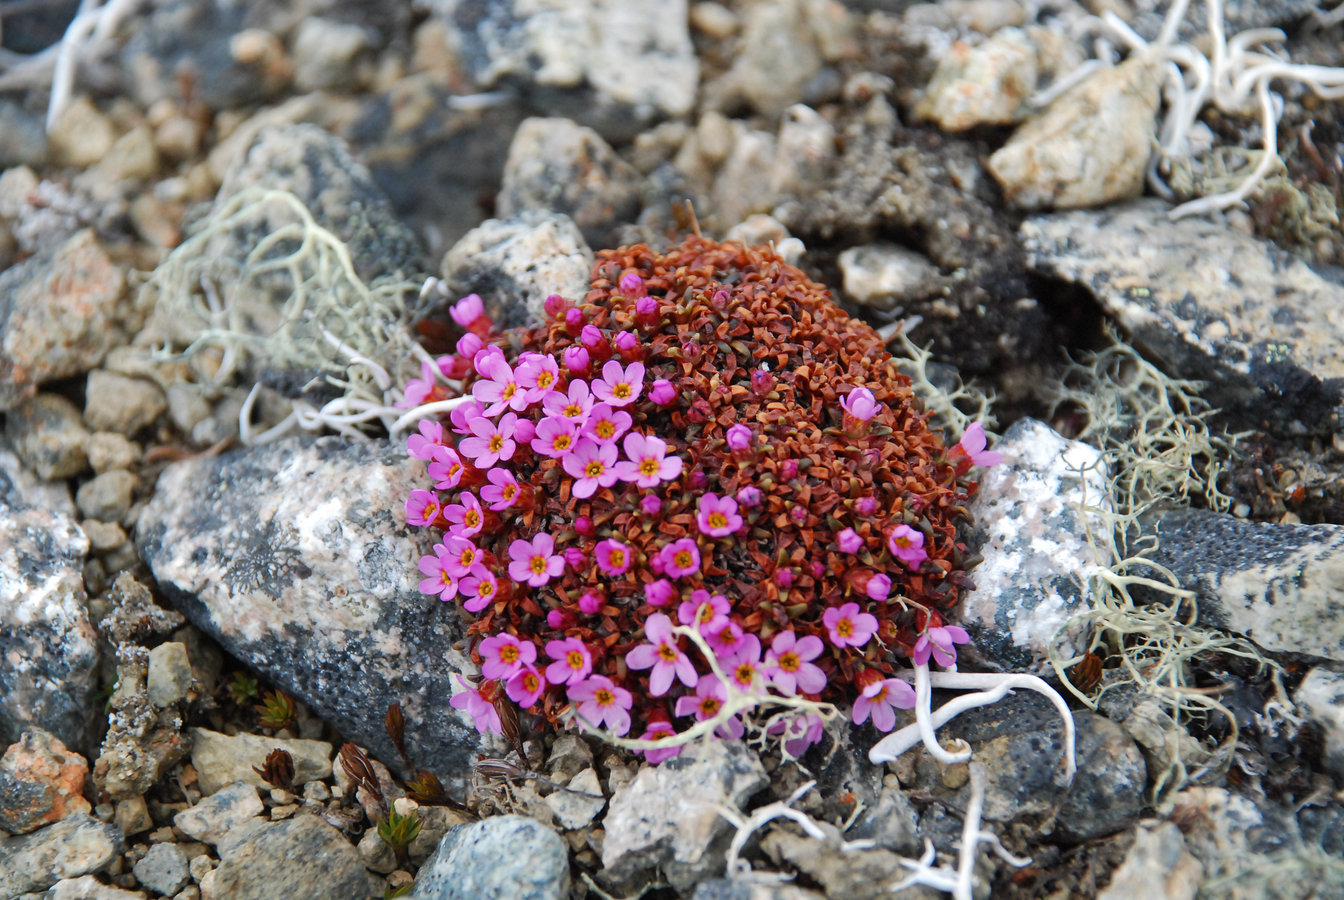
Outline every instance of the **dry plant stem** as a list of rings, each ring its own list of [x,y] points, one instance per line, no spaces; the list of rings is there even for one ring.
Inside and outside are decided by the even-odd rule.
[[[1034,676],[1023,674],[965,673],[951,671],[931,672],[927,664],[914,668],[916,695],[916,723],[894,732],[881,740],[869,752],[869,761],[878,764],[894,760],[921,741],[930,754],[946,764],[964,762],[970,758],[970,748],[955,753],[949,752],[938,743],[935,731],[964,711],[998,702],[1012,690],[1022,688],[1035,691],[1049,698],[1063,718],[1066,732],[1065,777],[1070,783],[1076,771],[1076,731],[1073,717],[1064,699],[1045,682]],[[947,702],[935,712],[930,709],[932,687],[957,690],[974,690],[978,692]]]
[[[808,781],[797,789],[786,800],[766,805],[754,811],[745,819],[736,811],[721,805],[715,806],[715,811],[733,825],[736,830],[726,855],[725,877],[732,880],[754,882],[779,882],[789,880],[789,876],[776,873],[754,872],[749,863],[740,858],[742,851],[753,834],[769,822],[782,818],[794,822],[809,836],[818,841],[828,841],[828,833],[814,820],[803,812],[791,808],[794,803],[815,786],[815,781]],[[840,843],[839,852],[844,853],[875,847],[877,843],[869,838],[857,841]]]

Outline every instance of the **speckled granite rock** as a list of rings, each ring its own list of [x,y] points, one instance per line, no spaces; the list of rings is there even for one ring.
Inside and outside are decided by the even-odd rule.
[[[974,637],[970,652],[997,669],[1044,674],[1048,669],[1048,647],[1058,639],[1065,658],[1082,651],[1078,629],[1055,637],[1068,620],[1085,609],[1084,581],[1100,562],[1087,540],[1078,504],[1100,505],[1110,497],[1105,471],[1096,448],[1063,438],[1042,422],[1026,418],[1013,425],[993,449],[1004,454],[1003,464],[981,471],[978,493],[969,506],[975,525],[967,546],[985,558],[971,573],[977,589],[965,596],[956,618]],[[1105,527],[1097,519],[1091,527]]]
[[[88,763],[81,755],[71,752],[54,736],[38,728],[24,732],[21,740],[9,746],[0,760],[0,828],[13,834],[24,833],[71,815],[91,813],[91,806],[83,796],[84,783],[89,771]]]
[[[1314,667],[1304,678],[1294,694],[1294,700],[1321,729],[1324,742],[1322,765],[1338,778],[1344,778],[1344,674],[1331,671],[1323,667]]]
[[[110,259],[91,230],[83,230],[57,246],[40,250],[36,255],[0,272],[0,411],[8,409],[24,397],[33,395],[40,383],[81,373],[98,365],[110,348],[122,340],[119,304],[126,285],[124,271]]]
[[[531,209],[510,219],[489,219],[467,234],[447,252],[442,262],[442,274],[454,299],[472,292],[480,294],[497,326],[506,328],[543,319],[545,298],[552,293],[576,300],[586,295],[594,257],[577,226],[567,215]]]
[[[1135,841],[1122,864],[1113,874],[1109,884],[1097,895],[1102,900],[1127,900],[1138,897],[1162,897],[1168,900],[1193,900],[1204,875],[1204,867],[1186,848],[1180,829],[1173,822],[1148,824],[1136,830]]]
[[[1325,278],[1286,252],[1205,217],[1194,216],[1171,223],[1161,200],[1144,200],[1100,211],[1083,211],[1030,218],[1021,227],[1031,269],[1087,288],[1130,333],[1134,341],[1159,355],[1170,374],[1209,382],[1206,398],[1216,407],[1238,410],[1258,427],[1328,434],[1344,428],[1344,358],[1338,336],[1344,329],[1344,287]]]
[[[25,892],[45,890],[63,878],[72,878],[105,869],[124,848],[124,836],[116,826],[102,823],[87,815],[80,814],[66,818],[31,833],[11,838],[0,837],[0,896],[11,897]]]
[[[1344,663],[1344,526],[1250,523],[1229,515],[1201,510],[1178,510],[1165,513],[1148,524],[1147,530],[1158,538],[1151,560],[1172,570],[1183,587],[1196,591],[1200,621],[1246,636],[1267,650],[1311,654]]]
[[[8,450],[0,447],[0,741],[9,744],[31,725],[46,729],[71,748],[84,749],[93,737],[92,700],[99,654],[96,635],[88,617],[81,569],[90,544],[74,519],[68,488],[39,483]]]
[[[613,793],[603,823],[607,835],[602,848],[603,876],[611,884],[636,883],[656,866],[679,891],[689,891],[697,882],[722,869],[730,824],[713,810],[714,803],[740,807],[769,782],[755,751],[738,741],[709,741],[655,767],[641,767],[633,782]]]
[[[229,652],[305,702],[315,713],[390,764],[399,758],[383,726],[388,705],[399,700],[407,721],[406,738],[411,757],[447,780],[464,774],[479,743],[477,734],[449,704],[451,676],[467,663],[452,646],[464,633],[454,608],[418,592],[418,558],[429,550],[429,536],[410,532],[403,523],[404,498],[419,479],[419,465],[398,448],[327,437],[289,439],[249,450],[174,464],[165,470],[140,520],[136,543],[167,597]]]
[[[299,814],[293,818],[263,825],[223,855],[220,865],[207,877],[210,895],[231,900],[271,900],[281,894],[291,900],[329,900],[333,898],[364,898],[370,895],[370,881],[358,852],[340,831],[315,815]]]
[[[569,895],[570,882],[567,849],[559,835],[533,819],[514,815],[504,815],[451,829],[442,839],[438,848],[421,869],[411,896],[414,900],[563,900]]]

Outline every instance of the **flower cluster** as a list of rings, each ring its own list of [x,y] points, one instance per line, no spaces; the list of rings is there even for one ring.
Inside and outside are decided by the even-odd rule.
[[[544,325],[495,335],[477,297],[463,299],[451,313],[466,332],[437,366],[463,380],[464,398],[445,421],[426,419],[408,442],[409,454],[425,461],[433,489],[415,490],[405,503],[408,522],[441,532],[441,539],[420,563],[422,591],[460,604],[471,620],[472,651],[492,699],[499,694],[557,725],[573,714],[581,725],[653,738],[716,715],[731,688],[853,703],[853,719],[891,730],[895,708],[910,708],[914,694],[896,674],[903,658],[951,666],[966,634],[942,618],[969,584],[955,527],[976,484],[966,476],[972,466],[997,463],[977,425],[949,452],[875,332],[836,308],[823,289],[767,251],[693,238],[664,255],[641,245],[603,253],[582,303],[549,297]],[[791,753],[820,738],[820,720],[802,715],[778,725]],[[495,707],[472,690],[472,697],[456,701],[484,731],[500,727]],[[715,665],[675,631],[677,625],[700,633]],[[744,724],[731,719],[715,733],[740,736]],[[676,753],[672,749],[647,752],[651,762]]]

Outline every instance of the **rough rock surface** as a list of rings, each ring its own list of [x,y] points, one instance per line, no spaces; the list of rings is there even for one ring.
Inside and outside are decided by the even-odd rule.
[[[85,748],[92,737],[95,678],[99,655],[96,635],[88,619],[82,569],[89,541],[74,521],[68,490],[41,484],[20,465],[14,454],[0,447],[0,742],[11,743],[32,725],[47,730],[71,748]]]
[[[20,402],[6,411],[4,431],[6,437],[22,461],[44,480],[69,478],[81,474],[89,467],[87,448],[91,435],[82,420],[79,409],[62,395],[42,393]]]
[[[300,814],[291,819],[263,825],[224,855],[219,866],[209,875],[211,895],[238,900],[268,900],[275,897],[279,886],[284,885],[284,896],[293,900],[325,900],[336,897],[362,898],[368,895],[371,884],[357,850],[336,828],[314,815]]]
[[[290,439],[245,451],[178,463],[166,468],[140,520],[136,543],[164,592],[197,625],[233,655],[309,705],[315,713],[383,760],[398,758],[383,725],[388,705],[400,701],[405,716],[408,751],[416,762],[450,779],[466,771],[480,740],[449,703],[452,674],[468,665],[452,645],[464,635],[454,608],[418,592],[418,558],[429,550],[428,536],[409,532],[399,513],[424,464],[406,457],[401,449],[330,437]]]
[[[917,116],[935,121],[945,131],[961,131],[981,125],[1000,125],[1015,122],[1019,106],[1035,91],[1037,51],[1025,32],[1017,28],[1006,28],[996,32],[986,43],[974,46],[961,41],[956,42],[939,61],[938,68],[914,111]]]
[[[1102,900],[1126,900],[1137,897],[1163,897],[1169,900],[1193,900],[1204,875],[1204,867],[1187,849],[1179,828],[1174,824],[1167,822],[1137,829],[1134,843],[1121,866],[1113,873],[1110,883],[1097,895]]]
[[[233,834],[249,834],[266,821],[260,817],[264,810],[264,806],[255,787],[245,783],[238,782],[210,794],[190,808],[179,812],[174,818],[173,823],[175,827],[192,838],[212,844],[221,845]]]
[[[1293,699],[1322,730],[1324,741],[1322,763],[1326,769],[1340,778],[1344,778],[1344,675],[1322,667],[1316,667],[1311,670],[1299,685]]]
[[[124,837],[116,826],[101,823],[87,815],[78,814],[27,834],[9,838],[0,837],[0,896],[10,897],[27,892],[44,890],[64,878],[72,878],[102,870],[124,849]]]
[[[553,293],[575,300],[586,295],[594,256],[574,222],[563,214],[532,210],[509,219],[490,219],[471,231],[449,250],[442,261],[442,275],[454,298],[475,292],[481,296],[488,312],[500,328],[543,320],[545,298]]]
[[[641,768],[632,783],[614,792],[603,822],[607,835],[601,852],[605,878],[614,883],[624,882],[656,866],[673,886],[684,891],[722,866],[730,826],[713,808],[716,803],[738,808],[769,782],[756,753],[740,742],[711,741],[657,766]]]
[[[967,546],[985,558],[971,573],[977,588],[966,595],[957,616],[974,638],[971,651],[1002,670],[1043,673],[1048,669],[1049,647],[1057,641],[1065,659],[1083,650],[1078,629],[1058,635],[1060,629],[1086,606],[1085,580],[1102,562],[1086,539],[1086,516],[1092,516],[1091,528],[1105,528],[1100,518],[1081,510],[1082,503],[1096,508],[1109,502],[1109,487],[1100,452],[1084,443],[1066,440],[1042,422],[1028,418],[1015,423],[993,448],[1004,455],[1003,464],[981,471],[979,489],[968,508],[976,524]]]
[[[328,777],[332,770],[333,746],[325,741],[275,738],[252,734],[227,735],[201,728],[192,729],[192,762],[198,773],[201,790],[209,796],[227,785],[240,781],[258,788],[271,788],[254,770],[264,766],[265,758],[272,750],[282,749],[290,754],[295,769],[294,782],[297,786]]]
[[[1214,407],[1239,410],[1257,427],[1328,434],[1344,427],[1344,357],[1337,337],[1344,329],[1344,286],[1323,277],[1305,263],[1264,242],[1200,216],[1169,222],[1162,201],[1145,200],[1102,211],[1081,211],[1029,218],[1021,229],[1031,269],[1087,288],[1130,333],[1135,342],[1156,354],[1173,375],[1209,382],[1206,397]]]
[[[442,839],[436,852],[424,865],[411,896],[414,900],[474,900],[478,898],[515,898],[519,900],[562,900],[569,896],[570,882],[567,848],[559,835],[530,818],[506,815],[451,829]]]
[[[1182,587],[1196,591],[1200,621],[1242,635],[1271,651],[1303,653],[1344,662],[1344,526],[1254,523],[1206,510],[1175,510],[1160,515],[1147,529],[1158,538],[1151,560],[1173,571]]]
[[[78,754],[70,752],[59,739],[40,729],[33,729],[24,733],[21,740],[9,746],[0,760],[0,828],[12,834],[24,833],[74,814],[88,814],[92,811],[89,803],[82,795],[89,769],[87,761]]]

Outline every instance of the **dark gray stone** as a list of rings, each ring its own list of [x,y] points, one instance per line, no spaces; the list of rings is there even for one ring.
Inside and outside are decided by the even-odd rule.
[[[167,597],[230,653],[303,702],[342,733],[391,765],[399,757],[383,726],[388,705],[400,701],[407,722],[406,741],[411,758],[447,780],[465,775],[480,744],[478,735],[449,704],[452,674],[473,668],[452,645],[465,635],[455,607],[419,593],[417,563],[433,542],[427,531],[407,529],[403,520],[404,499],[422,479],[422,462],[407,458],[401,448],[327,437],[289,439],[249,450],[174,464],[165,470],[138,523],[137,545]]]
[[[1173,510],[1148,521],[1145,530],[1158,539],[1150,560],[1173,571],[1181,586],[1196,592],[1200,622],[1240,634],[1271,651],[1302,653],[1344,662],[1344,526],[1254,523],[1206,510]]]
[[[93,697],[99,655],[97,637],[88,619],[82,573],[89,541],[75,523],[68,488],[43,485],[24,469],[13,454],[0,447],[0,743],[10,744],[32,725],[50,732],[72,749],[87,750],[94,735]]]
[[[978,589],[966,595],[955,618],[974,638],[966,652],[988,667],[1004,671],[1025,671],[1040,675],[1049,674],[1049,646],[1056,643],[1065,659],[1083,652],[1085,636],[1077,626],[1060,633],[1072,617],[1086,610],[1085,581],[1102,563],[1086,537],[1086,526],[1101,530],[1108,526],[1098,517],[1089,523],[1080,518],[1079,503],[1096,506],[1109,497],[1106,468],[1097,449],[1080,442],[1067,440],[1038,420],[1024,419],[1014,424],[993,448],[1004,455],[1004,463],[981,472],[977,494],[968,507],[975,524],[967,542],[969,550],[985,557],[971,574]]]
[[[79,814],[61,820],[37,831],[11,838],[0,837],[0,896],[10,897],[27,892],[45,890],[64,878],[72,878],[105,869],[124,848],[124,836],[117,826],[102,823],[85,814]]]
[[[170,843],[161,843],[152,845],[149,850],[133,867],[133,872],[137,880],[144,886],[162,895],[169,896],[176,894],[190,879],[187,860],[183,851],[178,845]]]
[[[5,435],[20,458],[44,480],[73,477],[87,471],[89,464],[86,449],[91,434],[84,425],[78,408],[68,398],[55,394],[41,394],[21,402],[5,415]]]
[[[43,118],[8,100],[0,101],[0,171],[20,165],[39,167],[46,162],[48,149],[46,133]],[[6,37],[9,31],[7,26]]]
[[[563,900],[569,896],[570,883],[567,848],[560,836],[533,819],[507,814],[451,829],[442,839],[437,849],[420,871],[411,897],[415,900]]]
[[[1056,818],[1054,835],[1067,842],[1079,843],[1115,833],[1137,820],[1145,805],[1144,794],[1147,784],[1147,767],[1139,747],[1118,724],[1088,710],[1075,710],[1073,714],[1077,730],[1076,748],[1078,771]]]
[[[225,855],[213,875],[215,895],[233,900],[273,900],[280,895],[291,900],[327,900],[338,897],[359,900],[369,895],[370,881],[355,846],[337,829],[315,815],[301,813],[290,819],[263,825]]]
[[[1192,216],[1172,223],[1166,216],[1167,205],[1159,200],[1143,200],[1101,210],[1082,210],[1027,219],[1020,228],[1032,270],[1085,288],[1126,328],[1135,344],[1151,350],[1171,375],[1208,382],[1206,397],[1213,406],[1233,412],[1256,427],[1326,434],[1344,429],[1344,355],[1336,336],[1343,327],[1344,287],[1325,278],[1287,252],[1206,217]]]

